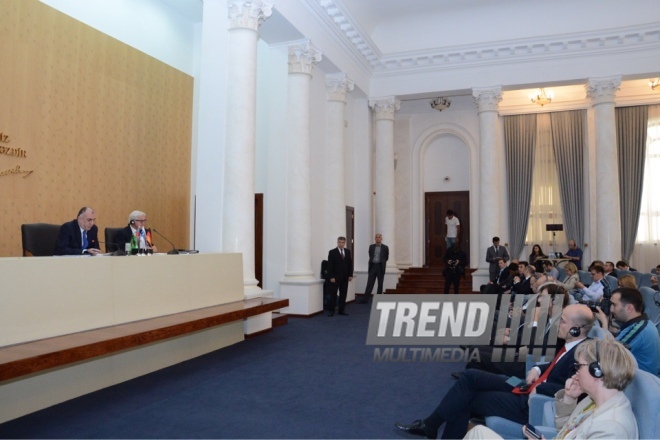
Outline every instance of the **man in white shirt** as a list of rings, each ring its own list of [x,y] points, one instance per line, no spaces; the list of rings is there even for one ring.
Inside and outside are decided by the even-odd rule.
[[[587,288],[583,283],[578,281],[575,285],[579,290],[576,292],[571,292],[575,300],[582,302],[592,301],[599,302],[603,296],[604,292],[604,286],[602,282],[604,278],[604,267],[595,265],[591,267],[590,271],[593,281]]]
[[[448,249],[457,241],[460,231],[460,222],[458,218],[454,214],[453,210],[447,210],[447,216],[445,220],[446,230],[446,244]]]

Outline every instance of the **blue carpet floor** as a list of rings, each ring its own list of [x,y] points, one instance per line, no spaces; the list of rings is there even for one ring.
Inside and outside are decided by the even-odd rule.
[[[464,364],[431,362],[374,362],[374,347],[365,345],[370,306],[351,304],[346,309],[350,316],[291,318],[286,326],[276,328],[271,332],[195,359],[162,370],[46,409],[0,425],[0,438],[401,438],[392,426],[395,421],[407,422],[429,415],[453,383],[449,373],[463,369]]]

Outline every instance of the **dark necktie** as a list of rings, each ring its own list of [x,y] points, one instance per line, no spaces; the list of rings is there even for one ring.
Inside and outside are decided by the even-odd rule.
[[[87,231],[83,231],[83,237],[82,248],[83,250],[88,248],[88,244]]]
[[[545,381],[561,356],[566,352],[565,346],[563,346],[545,371],[541,376],[526,389],[523,391],[520,390],[520,387],[516,387],[511,391],[516,394],[530,394],[534,388]]]
[[[340,249],[340,253],[343,260],[344,258],[344,253],[343,249]]]

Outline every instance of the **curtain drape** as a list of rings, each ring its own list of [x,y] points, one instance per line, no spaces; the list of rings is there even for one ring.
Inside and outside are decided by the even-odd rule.
[[[629,260],[633,252],[638,228],[642,193],[644,178],[644,169],[647,133],[648,129],[648,106],[635,106],[633,107],[621,107],[615,109],[618,159],[620,200],[621,216],[621,254],[624,260]]]
[[[631,258],[631,264],[636,268],[642,271],[649,271],[660,263],[660,198],[657,193],[660,186],[660,147],[660,105],[653,105],[648,107],[648,118],[644,173],[644,180],[636,242],[633,254]]]
[[[534,155],[536,135],[536,115],[516,115],[504,117],[504,129],[506,160],[508,197],[509,219],[510,255],[515,259],[519,257],[524,246],[529,215],[532,185],[532,173],[534,162]]]
[[[551,233],[546,231],[546,224],[564,224],[560,200],[557,170],[553,149],[550,114],[546,113],[537,114],[537,130],[535,150],[529,222],[527,229],[526,243],[528,247],[524,260],[532,250],[533,245],[538,244],[546,255],[552,251],[564,251],[566,240],[565,231],[556,231],[556,237]],[[557,245],[556,249],[552,248],[554,237]]]
[[[559,179],[560,198],[564,217],[566,235],[570,239],[574,239],[580,248],[584,246],[584,155],[586,110],[581,110],[550,113],[551,119],[553,146]]]

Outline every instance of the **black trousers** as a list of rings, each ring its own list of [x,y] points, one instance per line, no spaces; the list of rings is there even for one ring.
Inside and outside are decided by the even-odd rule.
[[[452,273],[445,274],[445,279],[444,294],[448,294],[451,286],[453,283],[454,287],[454,294],[458,294],[459,292],[459,284],[461,276],[461,275],[452,272]]]
[[[342,279],[335,279],[335,283],[328,281],[330,286],[328,289],[329,294],[328,303],[328,309],[326,310],[333,311],[337,306],[339,314],[340,313],[344,312],[347,294],[348,286],[348,278],[344,278]],[[339,298],[337,298],[337,291],[339,291]]]
[[[529,414],[528,395],[518,395],[511,392],[513,387],[506,383],[507,378],[496,374],[471,369],[465,371],[461,377],[447,393],[433,413],[423,421],[429,429],[437,431],[444,422],[443,439],[462,439],[467,432],[468,422],[472,415],[483,416],[498,416],[522,424],[528,423]]]
[[[365,291],[365,299],[369,299],[371,295],[372,290],[376,280],[378,281],[377,294],[382,294],[383,290],[383,286],[384,278],[385,271],[382,263],[370,263],[369,265],[367,285]]]

